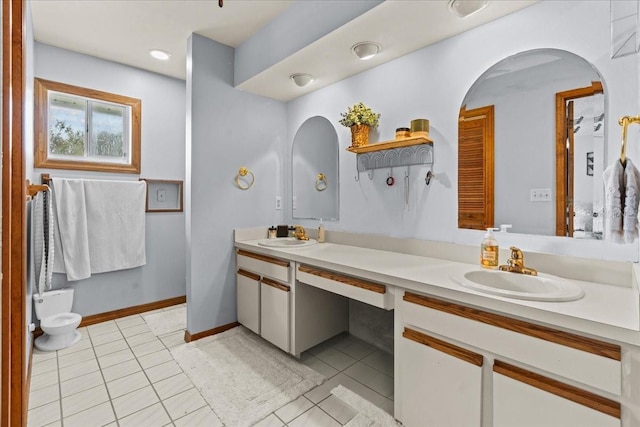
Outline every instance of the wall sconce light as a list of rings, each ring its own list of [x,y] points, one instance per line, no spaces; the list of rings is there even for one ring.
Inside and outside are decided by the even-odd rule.
[[[488,4],[488,0],[450,0],[448,5],[451,11],[461,18],[465,18],[474,14],[485,8]]]
[[[171,54],[165,51],[157,49],[152,49],[148,52],[152,57],[156,59],[165,61],[169,59],[171,56]]]
[[[303,87],[311,83],[315,80],[313,76],[309,74],[303,73],[295,73],[290,76],[291,80],[299,87]]]
[[[381,48],[379,44],[372,42],[360,42],[351,47],[351,49],[358,58],[362,60],[367,60],[372,58],[380,52]]]

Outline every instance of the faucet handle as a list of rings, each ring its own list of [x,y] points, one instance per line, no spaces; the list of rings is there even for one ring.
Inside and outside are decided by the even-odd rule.
[[[511,253],[511,259],[516,260],[523,260],[524,258],[524,256],[522,250],[514,246],[512,246],[510,247]]]

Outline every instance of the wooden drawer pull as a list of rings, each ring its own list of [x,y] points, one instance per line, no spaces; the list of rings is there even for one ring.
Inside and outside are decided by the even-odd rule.
[[[269,286],[276,288],[283,291],[287,292],[291,291],[289,286],[275,281],[268,278],[262,278],[262,283]]]
[[[237,274],[247,277],[253,280],[259,281],[260,280],[260,276],[258,274],[252,273],[242,269],[237,270]]]
[[[434,349],[472,364],[481,367],[483,364],[483,356],[466,349],[457,346],[422,333],[406,327],[404,327],[403,337],[418,343],[425,345]]]
[[[403,297],[404,301],[473,320],[558,344],[619,361],[621,360],[621,350],[620,346],[545,327],[524,321],[472,308],[409,292],[405,292]]]
[[[289,267],[290,263],[287,261],[282,260],[264,255],[251,252],[240,249],[237,252],[238,255],[240,255],[256,259],[262,261],[278,265],[284,267]]]
[[[539,389],[567,399],[582,405],[619,419],[621,416],[621,407],[620,403],[564,383],[526,370],[495,359],[493,367],[493,371],[518,381],[522,382]]]
[[[383,294],[386,293],[386,286],[343,275],[336,273],[304,265],[301,265],[298,269],[299,271],[310,274],[330,280],[336,281],[344,284],[354,286],[363,289]]]

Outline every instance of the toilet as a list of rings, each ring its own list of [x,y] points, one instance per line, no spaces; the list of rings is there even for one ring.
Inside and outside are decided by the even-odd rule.
[[[36,316],[40,321],[40,326],[45,334],[35,339],[35,347],[42,351],[53,351],[62,349],[72,345],[79,341],[81,337],[81,333],[76,330],[82,320],[82,316],[71,312],[73,301],[74,289],[59,289],[33,295]]]

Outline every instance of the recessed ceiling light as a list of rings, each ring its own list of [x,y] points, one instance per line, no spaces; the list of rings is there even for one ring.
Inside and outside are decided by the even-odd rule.
[[[470,16],[476,13],[485,8],[488,4],[488,0],[449,0],[449,7],[458,17],[462,18]]]
[[[380,52],[381,48],[379,44],[372,42],[360,42],[351,47],[351,49],[359,59],[363,60],[367,60],[372,58]]]
[[[171,54],[165,51],[157,49],[152,49],[148,52],[152,57],[156,59],[165,61],[169,59],[171,56]]]
[[[309,74],[303,73],[295,73],[290,76],[291,80],[299,87],[303,87],[311,83],[315,80],[313,76]]]

